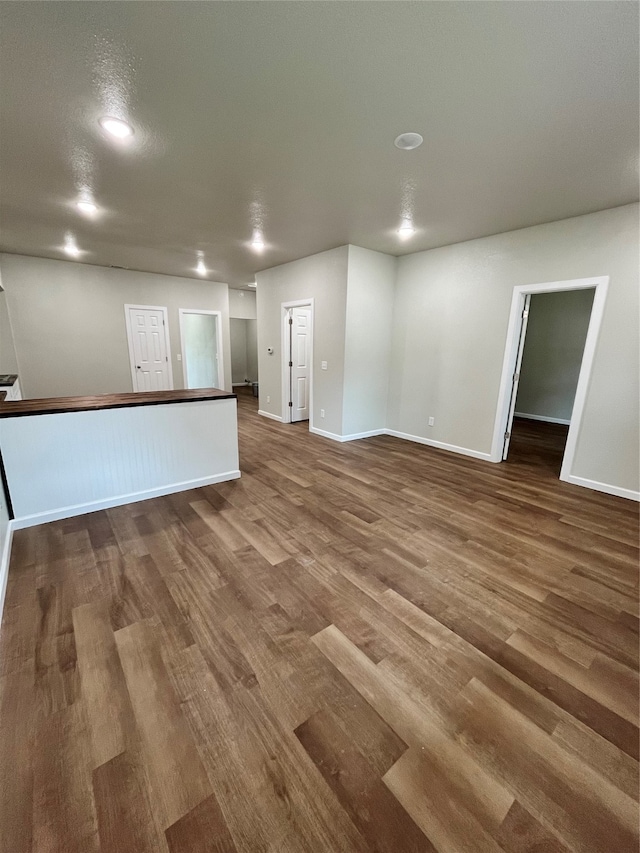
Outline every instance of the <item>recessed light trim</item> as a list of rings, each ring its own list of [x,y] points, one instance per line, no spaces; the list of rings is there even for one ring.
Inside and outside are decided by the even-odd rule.
[[[65,237],[65,243],[63,249],[65,253],[72,257],[78,257],[81,253],[73,237],[69,235]]]
[[[134,129],[129,123],[121,119],[109,116],[105,116],[99,119],[99,124],[104,131],[111,136],[117,139],[122,140],[129,138],[134,134]]]
[[[251,247],[258,252],[262,252],[265,248],[265,244],[261,231],[254,231],[251,243]]]
[[[405,221],[400,227],[397,232],[401,239],[407,239],[415,234],[415,229],[413,225],[410,221]]]
[[[415,132],[408,132],[400,134],[395,140],[393,145],[402,150],[412,150],[418,148],[424,141],[422,136]]]
[[[90,201],[86,200],[80,200],[76,202],[77,208],[83,213],[87,215],[94,215],[99,210],[96,204]]]

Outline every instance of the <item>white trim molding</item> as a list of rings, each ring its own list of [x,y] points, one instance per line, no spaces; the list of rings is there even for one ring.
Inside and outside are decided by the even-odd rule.
[[[552,417],[527,413],[515,412],[513,417],[518,417],[524,419],[550,423],[564,425],[570,425],[570,419],[565,419]]]
[[[309,424],[313,423],[314,385],[314,380],[315,300],[314,296],[304,299],[294,300],[281,303],[281,349],[280,358],[281,368],[281,401],[282,415],[280,419],[283,423],[290,423],[291,413],[288,404],[289,391],[287,380],[288,363],[286,364],[288,326],[286,322],[289,309],[297,307],[309,307],[311,311],[311,342],[309,411]]]
[[[8,579],[13,534],[15,527],[13,520],[9,520],[6,532],[5,540],[3,544],[0,560],[0,622],[1,624]]]
[[[266,418],[271,419],[278,422],[282,422],[282,416],[278,415],[262,410],[258,410],[258,414]]]
[[[387,434],[387,430],[381,429],[373,430],[354,434],[340,435],[333,433],[311,426],[309,426],[309,432],[341,443]]]
[[[223,344],[222,335],[222,313],[218,310],[196,309],[189,309],[179,308],[179,315],[180,340],[183,377],[184,388],[189,389],[188,378],[188,367],[185,355],[184,332],[184,315],[189,314],[193,314],[210,315],[216,317],[216,344],[217,370],[218,388],[225,391],[224,386],[225,381],[224,374]]]
[[[570,482],[576,449],[598,337],[604,310],[609,280],[609,275],[596,277],[518,286],[514,287],[509,319],[491,451],[491,462],[501,463],[506,430],[508,425],[512,383],[517,355],[523,309],[526,297],[535,294],[587,289],[595,289],[593,303],[581,365],[560,476],[560,480]]]
[[[638,502],[640,502],[640,492],[612,485],[573,475],[567,475],[565,482],[582,487]]]
[[[421,444],[478,459],[487,461],[491,461],[491,453],[458,446],[394,430],[388,429],[383,432],[387,435]]]
[[[385,435],[444,450],[486,461],[491,461],[491,454],[442,442],[429,439],[419,436],[385,428],[354,434],[340,435],[310,426],[309,431],[314,434],[342,443],[376,436]]]
[[[108,498],[103,500],[89,502],[84,504],[62,507],[54,510],[16,518],[12,522],[14,530],[22,529],[46,523],[127,504],[134,503],[182,491],[200,488],[205,486],[240,478],[241,474],[240,470],[234,470],[211,476],[194,479],[178,483],[173,483],[165,486]]]

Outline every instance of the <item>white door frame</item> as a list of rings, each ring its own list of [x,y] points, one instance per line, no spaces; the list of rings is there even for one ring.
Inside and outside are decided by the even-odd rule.
[[[287,355],[289,329],[287,321],[287,313],[290,308],[301,307],[309,307],[311,311],[311,322],[310,326],[311,334],[310,359],[309,404],[309,426],[313,426],[313,402],[314,392],[313,388],[314,374],[314,359],[313,355],[314,343],[314,297],[305,299],[295,300],[281,303],[281,377],[282,423],[291,423],[291,409],[288,405],[289,390],[287,382],[289,369]]]
[[[130,313],[129,309],[140,310],[154,310],[163,312],[163,324],[165,336],[165,342],[167,353],[168,374],[170,390],[174,390],[174,384],[169,329],[168,312],[166,306],[161,306],[130,304],[125,304],[124,308],[128,343],[130,366],[132,378],[132,387],[135,393],[136,385],[136,370],[133,341],[133,332],[130,321]]]
[[[184,327],[183,318],[185,314],[195,314],[212,315],[216,317],[216,335],[217,349],[218,371],[218,383],[221,390],[225,390],[223,386],[225,381],[224,374],[223,352],[222,329],[222,312],[217,310],[197,309],[187,309],[179,308],[179,318],[181,345],[181,353],[183,377],[183,383],[186,390],[188,388],[187,363],[185,356],[184,337]]]
[[[597,342],[601,325],[610,276],[597,277],[519,286],[514,287],[506,343],[492,444],[491,462],[502,462],[502,453],[508,422],[511,391],[526,295],[595,288],[595,292],[583,354],[559,480],[570,481],[573,464]]]

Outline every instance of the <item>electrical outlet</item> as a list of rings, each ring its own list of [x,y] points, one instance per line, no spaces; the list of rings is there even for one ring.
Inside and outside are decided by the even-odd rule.
[[[434,426],[435,421],[434,417],[429,417],[428,421],[428,425],[431,427]]]
[[[179,352],[177,355],[177,360],[179,363],[182,359],[182,356]]]
[[[321,408],[320,413],[321,418],[325,418],[325,410]]]
[[[270,403],[270,398],[271,400],[270,396],[267,396],[267,403]]]

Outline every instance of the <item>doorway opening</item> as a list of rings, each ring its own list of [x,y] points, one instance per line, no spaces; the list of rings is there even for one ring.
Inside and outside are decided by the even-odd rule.
[[[230,339],[232,384],[234,388],[249,385],[257,398],[258,370],[257,323],[256,319],[230,318]]]
[[[592,278],[523,286],[514,288],[492,448],[492,462],[506,461],[545,466],[562,480],[570,481],[576,447],[608,285],[608,277]]]
[[[127,304],[124,306],[133,388],[134,392],[172,390],[174,386],[170,352],[168,320],[166,307],[133,305]]]
[[[282,329],[282,423],[289,423],[312,420],[313,350],[313,299],[282,303],[283,318]]]
[[[198,309],[179,309],[182,359],[184,383],[186,389],[209,388],[223,389],[224,379],[221,326],[221,312]]]

